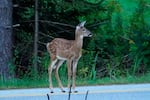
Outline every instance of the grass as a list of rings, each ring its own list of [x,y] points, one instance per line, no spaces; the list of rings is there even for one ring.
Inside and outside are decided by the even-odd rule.
[[[49,84],[46,83],[49,83],[45,80],[40,80],[26,79],[12,79],[3,81],[1,79],[0,84],[0,89],[5,89],[20,88],[33,88],[38,87],[36,88],[41,87],[45,87]]]
[[[131,84],[146,83],[150,83],[150,73],[148,74],[147,74],[143,76],[136,77],[136,76],[121,77],[119,77],[115,79],[111,79],[107,77],[105,78],[93,80],[81,80],[83,81],[77,80],[77,84],[80,85],[104,85],[119,84]]]
[[[150,83],[150,73],[147,74],[142,76],[136,77],[136,76],[120,77],[119,77],[115,79],[111,79],[107,77],[101,79],[99,78],[98,80],[98,78],[94,80],[86,79],[82,79],[82,80],[78,78],[76,82],[77,82],[77,86],[92,85],[103,85],[120,84],[125,84],[142,83]],[[0,89],[6,89],[27,88],[48,88],[48,77],[42,77],[38,79],[22,78],[24,79],[16,79],[14,78],[15,79],[5,80],[0,80]],[[65,85],[63,86],[67,86],[67,78],[63,78],[62,81],[62,83]],[[54,87],[58,87],[56,80],[54,79],[53,81]]]

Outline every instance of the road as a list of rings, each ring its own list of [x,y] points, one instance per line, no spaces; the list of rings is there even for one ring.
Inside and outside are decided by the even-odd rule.
[[[130,84],[128,85],[114,85],[96,86],[89,86],[77,87],[78,93],[72,93],[70,97],[70,100],[85,100],[85,95],[88,90],[89,92],[87,96],[87,100],[150,100],[150,84]],[[50,93],[48,88],[39,88],[35,89],[20,89],[4,90],[0,90],[0,100],[48,100],[47,95],[48,93],[50,98],[49,100],[68,100],[68,93],[61,93],[59,89],[58,88],[54,88],[54,92],[56,92],[52,94]]]

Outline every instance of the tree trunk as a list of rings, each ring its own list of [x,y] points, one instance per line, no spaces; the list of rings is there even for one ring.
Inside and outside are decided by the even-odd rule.
[[[38,0],[35,0],[35,30],[34,43],[34,69],[36,75],[38,71],[38,69],[37,71],[38,67]]]
[[[11,62],[12,56],[12,0],[0,0],[0,77],[7,78],[9,78],[10,75],[9,66]]]

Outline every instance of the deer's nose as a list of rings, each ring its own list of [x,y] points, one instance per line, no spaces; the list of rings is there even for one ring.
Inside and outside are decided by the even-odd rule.
[[[92,33],[91,32],[88,36],[88,37],[92,37]]]

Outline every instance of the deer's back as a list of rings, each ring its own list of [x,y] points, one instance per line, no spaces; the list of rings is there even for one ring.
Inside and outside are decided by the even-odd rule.
[[[58,50],[60,50],[64,51],[65,50],[69,50],[71,48],[73,44],[73,40],[68,40],[61,38],[55,38],[55,39],[51,41],[51,42],[47,44],[47,48],[49,52],[49,53],[56,54]]]

